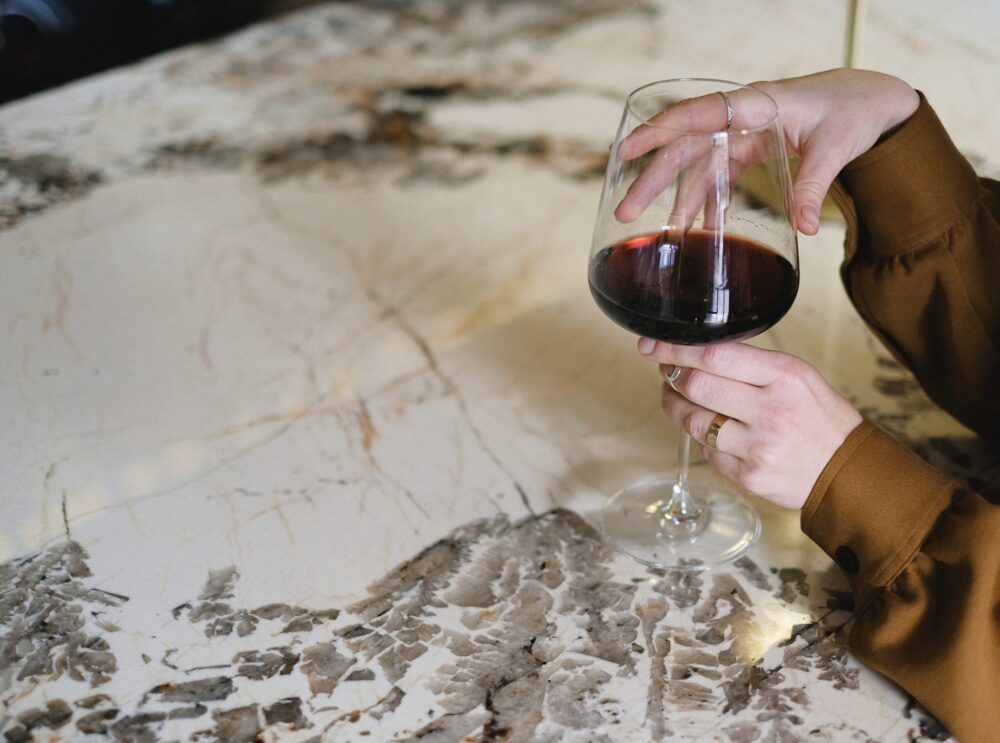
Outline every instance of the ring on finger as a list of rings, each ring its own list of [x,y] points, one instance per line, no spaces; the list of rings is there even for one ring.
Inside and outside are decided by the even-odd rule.
[[[677,391],[676,385],[675,384],[679,378],[683,370],[683,368],[679,366],[674,366],[672,370],[665,376],[666,381],[670,384],[671,388]]]
[[[726,108],[726,121],[724,131],[729,131],[734,117],[734,112],[732,104],[727,94],[722,91],[716,91],[724,100]]]
[[[713,449],[718,449],[718,438],[722,428],[731,418],[718,412],[713,418],[709,426],[706,438],[706,445]]]

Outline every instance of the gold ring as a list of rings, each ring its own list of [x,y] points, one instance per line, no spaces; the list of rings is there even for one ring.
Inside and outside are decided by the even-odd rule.
[[[731,418],[720,413],[717,413],[710,423],[706,437],[706,445],[713,449],[717,449],[718,437],[722,428]]]

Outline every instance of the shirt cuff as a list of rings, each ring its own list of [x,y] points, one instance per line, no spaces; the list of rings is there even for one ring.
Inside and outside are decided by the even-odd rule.
[[[949,504],[958,486],[878,427],[865,420],[848,436],[821,473],[802,510],[801,523],[803,531],[825,551],[846,573],[855,597],[855,609],[861,611],[870,600],[875,590],[891,583],[919,549]]]
[[[891,256],[914,248],[941,234],[968,212],[977,196],[979,184],[975,171],[958,150],[924,96],[920,93],[920,102],[916,111],[898,130],[847,165],[838,178],[852,197],[857,211],[860,242],[877,256]]]

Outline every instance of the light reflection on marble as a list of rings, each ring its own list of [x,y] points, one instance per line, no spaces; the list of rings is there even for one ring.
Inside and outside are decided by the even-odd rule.
[[[659,378],[590,301],[583,271],[604,160],[626,90],[650,79],[695,74],[733,78],[786,76],[837,65],[842,58],[841,2],[776,3],[764,35],[745,35],[748,19],[726,3],[587,2],[331,4],[0,109],[0,294],[5,298],[0,361],[0,490],[2,494],[0,626],[0,729],[44,737],[76,732],[184,740],[199,730],[221,739],[341,740],[458,739],[556,740],[753,739],[906,740],[938,735],[933,723],[902,693],[845,654],[845,583],[827,558],[799,532],[797,515],[761,503],[765,534],[746,562],[702,576],[653,575],[604,549],[588,524],[609,491],[671,465],[676,435],[657,409]],[[931,407],[853,316],[836,277],[843,230],[834,222],[801,244],[803,287],[791,315],[759,342],[808,357],[868,414],[950,471],[977,473],[980,455],[953,422]]]

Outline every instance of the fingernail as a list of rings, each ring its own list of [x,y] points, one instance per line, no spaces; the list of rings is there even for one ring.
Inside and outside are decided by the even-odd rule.
[[[654,351],[656,346],[656,341],[652,339],[644,337],[641,337],[638,342],[638,349],[641,354],[648,355]]]

